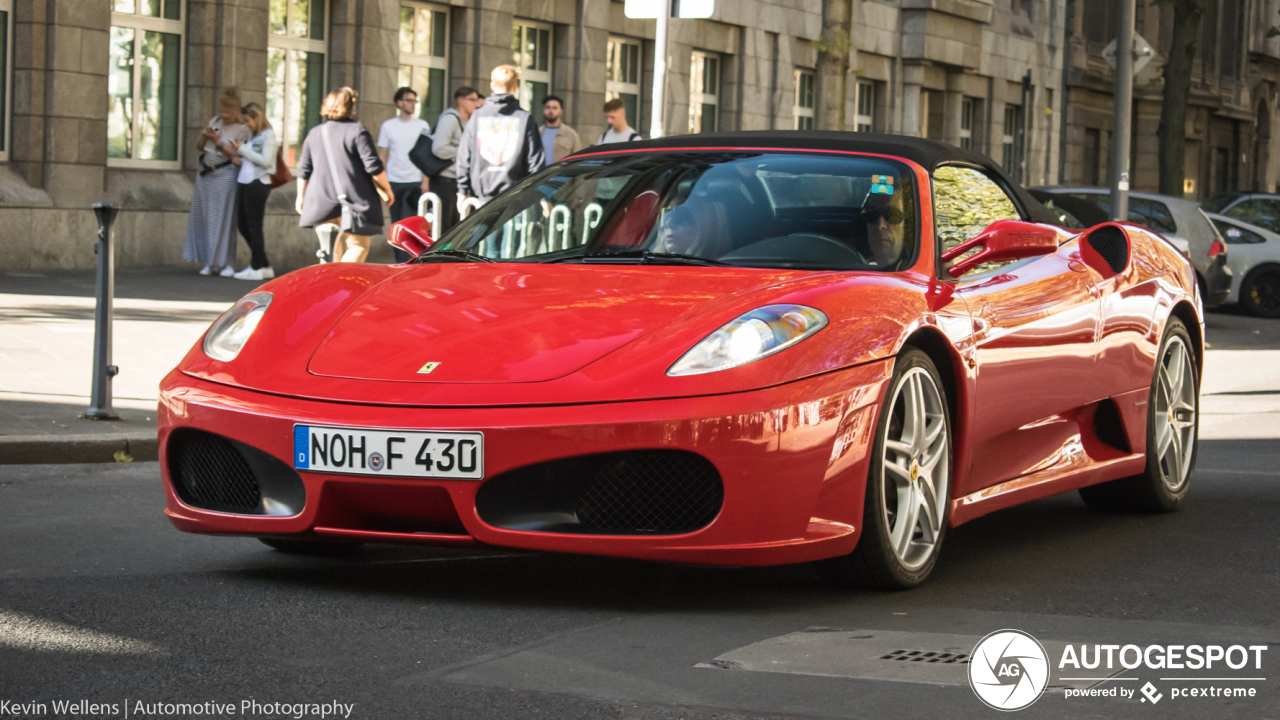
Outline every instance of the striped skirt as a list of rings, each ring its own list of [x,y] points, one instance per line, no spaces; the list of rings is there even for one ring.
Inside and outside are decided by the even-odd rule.
[[[217,268],[232,265],[235,257],[235,210],[238,168],[234,165],[227,165],[207,175],[197,175],[195,182],[183,249],[183,260],[191,262],[196,262]]]

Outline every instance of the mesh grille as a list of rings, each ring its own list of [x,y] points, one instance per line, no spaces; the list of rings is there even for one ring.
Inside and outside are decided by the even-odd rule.
[[[1127,239],[1122,230],[1113,226],[1108,226],[1099,229],[1088,236],[1088,241],[1092,248],[1106,261],[1113,272],[1118,273],[1122,272],[1127,265],[1129,248]]]
[[[174,434],[170,441],[169,464],[175,488],[182,500],[193,507],[217,510],[225,509],[247,511],[257,510],[261,502],[261,493],[258,482],[244,457],[227,439],[207,432],[189,430]]]
[[[880,659],[893,661],[952,664],[968,664],[971,657],[967,654],[936,651],[928,651],[899,649],[880,657]]]
[[[706,526],[717,516],[723,503],[723,486],[715,466],[697,454],[677,451],[654,450],[629,452],[601,467],[578,497],[575,510],[579,521],[587,530],[608,532],[657,532],[670,533],[689,532]]]

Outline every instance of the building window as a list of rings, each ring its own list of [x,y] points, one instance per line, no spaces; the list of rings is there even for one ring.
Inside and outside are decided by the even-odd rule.
[[[543,118],[540,109],[544,98],[551,92],[552,63],[551,58],[552,30],[550,25],[521,20],[513,23],[512,42],[513,65],[520,69],[520,79],[517,97],[522,107],[530,111],[540,123]]]
[[[639,127],[640,99],[640,45],[636,42],[618,38],[609,38],[607,49],[607,68],[606,101],[620,99],[623,103],[628,125],[634,128]]]
[[[795,70],[795,100],[793,110],[795,121],[795,130],[811,130],[814,126],[815,97],[814,92],[815,72],[807,70]]]
[[[692,54],[690,89],[690,110],[689,133],[714,132],[718,126],[718,98],[720,74],[720,60],[718,55],[694,50]]]
[[[181,91],[183,21],[181,0],[113,0],[109,42],[107,138],[109,164],[117,166],[160,167],[178,167],[182,102]]]
[[[320,121],[319,110],[324,97],[327,24],[326,0],[270,0],[267,70],[267,116],[280,138],[286,162],[291,166],[295,164],[307,133]]]
[[[859,81],[857,85],[855,128],[858,132],[873,132],[874,122],[873,118],[875,105],[875,87],[873,82]]]
[[[973,98],[962,98],[960,125],[960,135],[959,139],[961,148],[968,149],[972,148],[975,105]]]
[[[399,52],[399,86],[413,88],[419,98],[419,115],[433,127],[447,105],[447,85],[448,69],[447,58],[448,18],[447,7],[414,2],[403,2],[400,7]]]
[[[1023,107],[1015,105],[1005,105],[1003,138],[1002,167],[1016,181],[1021,182],[1022,168],[1022,142],[1024,129],[1023,122]]]

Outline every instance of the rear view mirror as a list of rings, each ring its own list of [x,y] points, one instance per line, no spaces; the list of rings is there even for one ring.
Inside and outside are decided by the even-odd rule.
[[[1033,223],[1011,220],[1002,220],[991,224],[979,235],[943,253],[942,258],[944,262],[950,262],[975,249],[976,253],[957,262],[949,268],[950,276],[957,278],[976,267],[986,263],[1011,261],[1050,254],[1057,250],[1061,237],[1056,229]]]
[[[434,243],[430,221],[421,216],[412,216],[392,224],[387,235],[387,241],[395,247],[415,257],[430,248]]]

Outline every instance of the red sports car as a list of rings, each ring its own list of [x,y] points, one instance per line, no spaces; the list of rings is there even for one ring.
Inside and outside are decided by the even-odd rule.
[[[904,589],[924,581],[936,563],[947,528],[1014,504],[1077,488],[1090,506],[1155,512],[1175,510],[1186,497],[1195,459],[1203,327],[1195,277],[1188,261],[1161,237],[1134,225],[1107,222],[1073,236],[984,156],[929,141],[867,134],[808,132],[688,136],[588,150],[535,174],[434,241],[422,217],[393,226],[388,239],[418,255],[403,265],[327,264],[283,275],[234,304],[163,382],[159,421],[168,517],[184,532],[254,536],[285,550],[371,542],[480,545],[721,565],[763,565],[812,561],[831,582]]]

